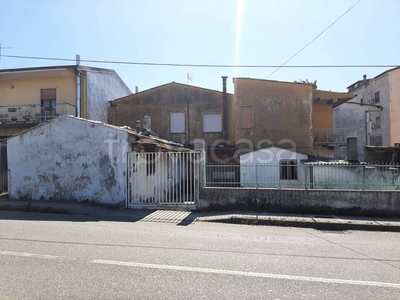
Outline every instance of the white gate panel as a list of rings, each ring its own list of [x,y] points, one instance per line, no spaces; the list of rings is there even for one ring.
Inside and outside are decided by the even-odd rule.
[[[198,202],[200,182],[200,166],[204,158],[203,152],[146,152],[144,153],[130,153],[129,159],[128,206],[132,207],[155,208],[171,208],[171,206],[181,206],[187,208],[195,208]]]

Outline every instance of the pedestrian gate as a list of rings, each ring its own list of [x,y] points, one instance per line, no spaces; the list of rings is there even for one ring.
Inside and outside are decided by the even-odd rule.
[[[169,209],[173,208],[188,209],[196,209],[198,204],[200,182],[201,164],[204,160],[204,152],[155,152],[133,153],[129,153],[128,200],[128,207],[137,208],[162,208]]]

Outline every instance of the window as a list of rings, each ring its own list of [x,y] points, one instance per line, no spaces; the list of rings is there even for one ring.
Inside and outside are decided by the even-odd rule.
[[[374,102],[375,104],[380,103],[380,92],[379,91],[375,93]]]
[[[171,112],[170,115],[170,132],[173,133],[185,133],[185,112]]]
[[[376,127],[375,126],[376,129],[381,128],[381,117],[379,116],[380,117],[376,117],[375,121]]]
[[[203,117],[203,132],[206,133],[217,132],[221,132],[222,130],[222,118],[221,114],[215,113],[211,113],[213,114],[204,114]]]
[[[42,115],[43,117],[47,117],[56,116],[56,103],[57,105],[56,89],[41,89],[41,101]]]
[[[296,160],[281,160],[280,163],[280,179],[283,180],[296,180],[298,179],[297,162]]]
[[[251,106],[241,106],[240,109],[240,116],[241,128],[253,128],[253,107]]]

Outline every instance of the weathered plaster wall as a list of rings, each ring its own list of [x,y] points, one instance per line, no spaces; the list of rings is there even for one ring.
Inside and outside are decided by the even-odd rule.
[[[322,146],[314,146],[314,150],[313,155],[317,157],[332,158],[334,158],[334,149],[333,151],[332,147]]]
[[[173,83],[131,95],[122,99],[112,103],[110,107],[110,123],[121,126],[126,125],[134,128],[137,120],[143,121],[145,115],[151,116],[152,130],[160,134],[164,138],[185,144],[197,138],[203,138],[210,147],[214,141],[223,138],[223,132],[209,133],[203,133],[203,114],[208,113],[218,113],[222,114],[223,110],[222,101],[222,93],[217,91],[209,90],[181,84]],[[170,112],[185,111],[186,127],[185,133],[180,134],[170,133]],[[232,100],[232,95],[228,94],[228,102]]]
[[[389,73],[382,76],[372,80],[370,84],[367,86],[366,90],[371,90],[372,96],[370,97],[374,97],[375,92],[380,92],[380,104],[384,109],[380,112],[375,112],[371,113],[367,130],[371,137],[376,136],[382,136],[382,146],[394,146],[391,143],[391,123],[393,114],[391,110],[391,91],[392,89],[389,84]],[[379,116],[381,117],[381,128],[372,128],[372,124],[375,123],[375,118]],[[373,110],[377,110],[374,107]]]
[[[282,140],[287,139],[294,141],[297,151],[306,154],[313,154],[312,125],[312,85],[285,82],[281,82],[243,78],[234,78],[235,110],[234,138],[237,142],[243,139],[251,141],[256,149],[258,141],[267,139],[272,141],[273,145],[284,148],[291,145],[285,144],[279,144]],[[241,128],[240,117],[240,106],[253,106],[253,128]]]
[[[400,216],[400,191],[370,191],[366,192],[358,191],[338,191],[316,190],[284,190],[270,189],[238,188],[204,188],[200,190],[200,208],[203,210],[230,210],[235,209],[257,211],[275,212],[314,213],[330,213],[339,214],[348,213],[354,215],[359,214],[364,216],[367,214],[378,216]]]
[[[374,111],[368,114],[367,123],[367,133],[369,142],[368,144],[374,143],[374,139],[378,138],[382,138],[382,146],[390,146],[391,140],[391,106],[390,102],[392,89],[389,86],[389,72],[380,76],[372,79],[363,87],[362,85],[351,92],[358,95],[347,103],[336,108],[334,114],[340,114],[348,119],[346,120],[342,118],[338,119],[340,115],[335,115],[335,128],[346,128],[346,126],[353,126],[359,122],[363,122],[364,134],[365,132],[365,110]],[[373,125],[376,121],[376,117],[381,117],[381,127],[376,127]],[[380,99],[379,103],[375,103],[375,94],[377,91],[380,95]],[[376,105],[382,106],[384,110],[377,112],[375,111],[379,109]],[[363,105],[353,106],[349,103],[356,103],[361,104],[361,101]],[[364,138],[362,147],[366,144],[365,138]],[[358,107],[359,112],[355,111],[354,107]],[[364,114],[363,118],[360,114]]]
[[[345,135],[343,140],[349,137],[356,137],[357,139],[358,161],[364,161],[364,145],[366,144],[365,125],[365,111],[369,110],[370,106],[365,105],[361,106],[355,103],[345,103],[333,109],[334,123],[334,127],[339,133],[342,129]],[[343,159],[347,158],[347,147],[344,145],[335,147],[334,152],[334,159]]]
[[[122,83],[120,79],[116,74],[112,72],[90,71],[85,71],[85,75],[87,79],[87,119],[99,121],[106,123],[107,121],[107,114],[108,102],[118,98],[126,96],[131,94],[131,91]]]
[[[390,146],[394,146],[394,143],[400,143],[400,69],[396,69],[389,73],[390,97],[390,127],[391,133],[390,142]]]
[[[9,196],[15,199],[26,198],[36,200],[42,200],[91,201],[109,204],[124,204],[126,197],[126,151],[123,142],[128,140],[128,132],[111,128],[90,121],[64,116],[42,124],[26,132],[16,136],[8,140]],[[113,143],[110,152],[108,140],[119,141]]]

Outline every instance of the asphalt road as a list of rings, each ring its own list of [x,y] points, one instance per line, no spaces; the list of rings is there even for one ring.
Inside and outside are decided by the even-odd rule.
[[[0,299],[53,299],[57,298],[84,299],[246,299],[400,299],[400,234],[380,232],[323,232],[311,229],[207,223],[199,222],[183,226],[175,223],[142,221],[132,222],[84,221],[71,216],[0,211]]]

